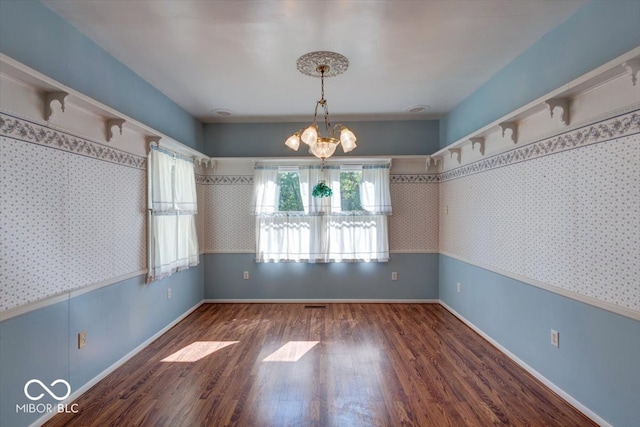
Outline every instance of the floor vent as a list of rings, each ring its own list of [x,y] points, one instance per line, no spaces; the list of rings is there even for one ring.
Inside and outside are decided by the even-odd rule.
[[[304,308],[306,309],[321,308],[323,309],[327,307],[324,305],[305,305]]]

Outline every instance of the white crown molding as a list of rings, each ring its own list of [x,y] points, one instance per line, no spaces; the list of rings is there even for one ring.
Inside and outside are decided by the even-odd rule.
[[[127,129],[140,135],[142,141],[146,135],[160,138],[158,146],[181,155],[191,158],[195,161],[209,161],[210,157],[193,148],[181,143],[158,131],[96,100],[37,71],[0,52],[0,76],[5,77],[39,94],[43,102],[43,115],[45,122],[49,122],[54,114],[53,104],[60,103],[61,111],[65,111],[66,107],[72,106],[101,118],[107,130],[101,134],[105,142],[111,142],[113,138],[113,126],[118,127],[122,135],[122,124],[127,123]],[[71,130],[72,133],[78,130]]]
[[[630,75],[633,86],[640,87],[637,83],[640,70],[640,47],[636,47],[622,55],[509,113],[495,120],[433,153],[431,157],[443,157],[443,163],[439,168],[440,173],[478,160],[487,153],[496,154],[512,149],[514,144],[521,144],[540,139],[542,135],[560,133],[559,125],[552,125],[557,121],[563,127],[575,126],[572,122],[574,115],[579,123],[589,122],[609,111],[615,110],[637,102],[637,91],[624,89],[617,84],[611,86],[611,91],[599,92],[611,98],[608,103],[600,103],[595,95],[586,96],[591,92],[623,77]],[[536,116],[545,110],[555,119],[547,125],[541,122]],[[461,149],[462,163],[457,162],[457,156],[442,156],[457,148]],[[527,121],[535,122],[536,126],[531,126]],[[478,144],[481,151],[474,151]],[[480,137],[484,141],[484,145],[480,144]],[[579,98],[580,102],[573,102]]]
[[[502,152],[456,167],[450,168],[438,175],[439,181],[443,182],[473,174],[537,158],[541,156],[558,153],[576,148],[599,143],[640,133],[640,103],[612,112],[586,124],[578,126],[572,126],[572,129],[542,139],[518,146]]]

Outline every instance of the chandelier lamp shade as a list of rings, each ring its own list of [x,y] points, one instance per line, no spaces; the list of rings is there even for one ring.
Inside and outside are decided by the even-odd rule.
[[[311,154],[323,160],[331,157],[340,143],[345,154],[356,148],[356,137],[352,131],[340,124],[331,127],[327,101],[324,96],[324,77],[332,77],[343,73],[347,70],[349,63],[346,57],[335,52],[319,51],[309,53],[302,56],[297,60],[297,68],[301,73],[315,77],[321,77],[321,98],[316,103],[314,114],[313,123],[306,128],[295,133],[285,140],[285,145],[295,151],[299,149],[301,142],[307,145]],[[323,136],[317,122],[318,111],[321,107],[324,118],[324,131],[326,136]]]

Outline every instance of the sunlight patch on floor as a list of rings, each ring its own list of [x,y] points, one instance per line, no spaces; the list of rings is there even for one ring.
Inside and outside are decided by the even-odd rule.
[[[221,349],[239,342],[240,341],[198,341],[184,347],[167,357],[161,360],[163,362],[195,362]]]
[[[268,356],[262,362],[296,362],[316,345],[320,342],[318,341],[290,341]]]

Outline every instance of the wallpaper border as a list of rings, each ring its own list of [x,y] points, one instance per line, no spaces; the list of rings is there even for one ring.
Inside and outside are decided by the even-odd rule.
[[[253,176],[239,175],[210,175],[196,174],[196,184],[203,185],[253,185]]]
[[[586,125],[554,136],[532,142],[499,154],[439,174],[441,182],[452,180],[475,174],[553,154],[557,154],[574,149],[640,133],[640,109],[626,113],[621,114]]]
[[[55,149],[124,166],[143,170],[146,169],[146,157],[131,154],[73,134],[65,131],[13,116],[0,111],[0,136]]]
[[[440,178],[439,174],[396,174],[390,176],[391,184],[412,184],[435,183],[440,183]]]
[[[253,185],[253,176],[241,175],[216,175],[196,174],[196,184],[203,185]],[[435,183],[439,183],[440,179],[438,174],[394,174],[389,176],[391,184],[412,184]]]

